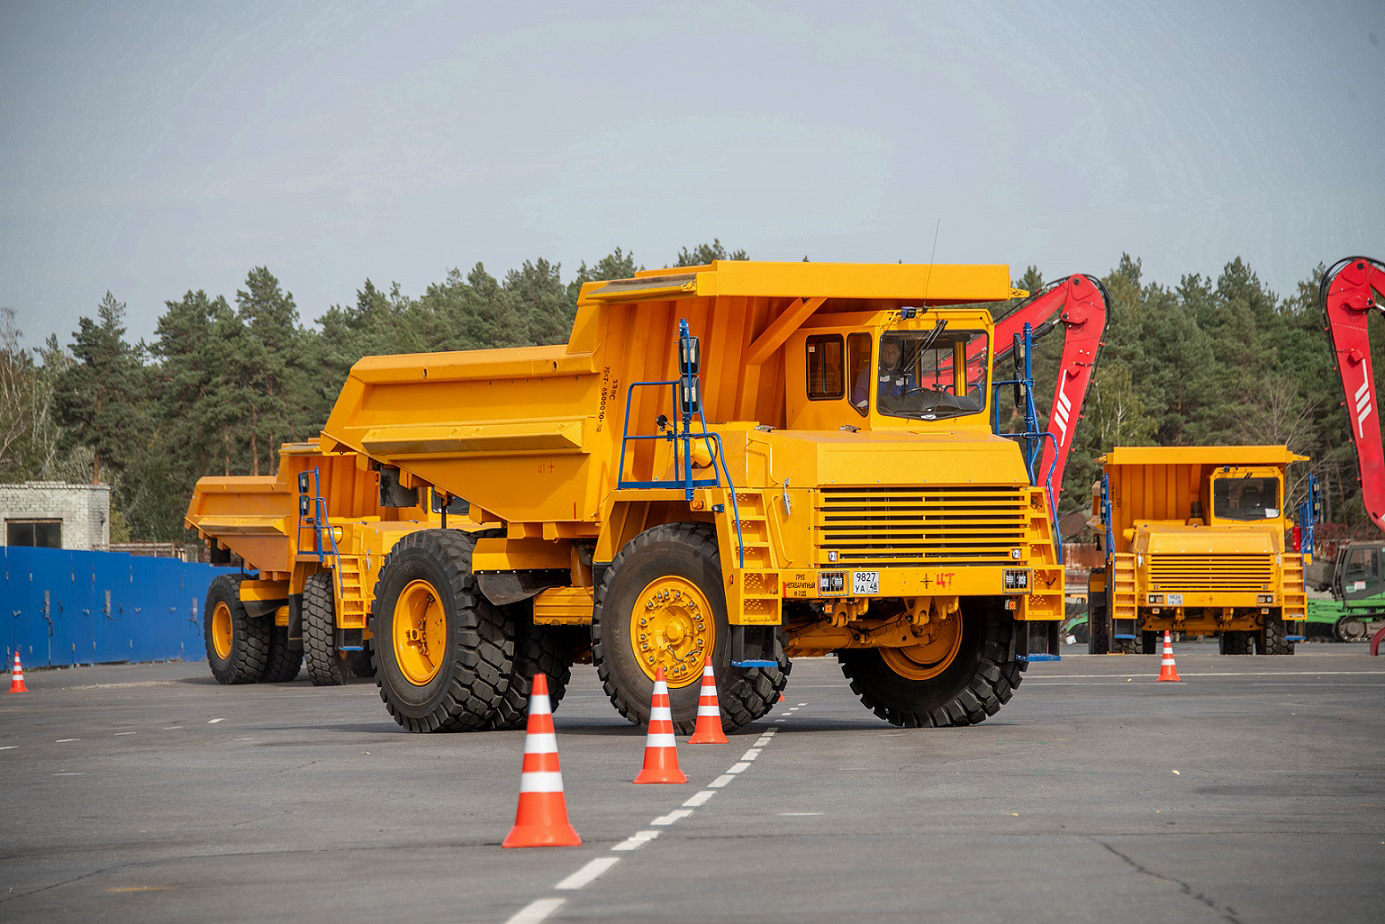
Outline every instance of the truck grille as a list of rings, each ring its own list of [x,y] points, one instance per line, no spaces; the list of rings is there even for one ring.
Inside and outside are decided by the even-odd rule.
[[[1150,590],[1165,592],[1207,592],[1214,591],[1245,592],[1268,591],[1275,577],[1274,560],[1268,556],[1233,555],[1158,554],[1150,556],[1149,577]]]
[[[823,487],[817,494],[814,561],[819,567],[914,565],[997,565],[1013,562],[1011,550],[1024,545],[1027,516],[1027,492],[1009,486],[867,487]]]

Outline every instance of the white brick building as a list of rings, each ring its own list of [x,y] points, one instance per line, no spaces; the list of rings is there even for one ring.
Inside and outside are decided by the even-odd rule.
[[[106,550],[109,544],[110,526],[110,490],[108,485],[71,484],[59,482],[28,482],[20,484],[0,484],[0,519],[4,522],[0,535],[0,545],[43,546],[75,550]]]

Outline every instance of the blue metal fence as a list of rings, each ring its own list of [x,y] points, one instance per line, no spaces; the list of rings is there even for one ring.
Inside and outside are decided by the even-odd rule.
[[[23,547],[0,547],[0,642],[8,668],[17,649],[25,667],[164,660],[199,660],[205,658],[201,612],[211,579],[236,569],[124,554]]]

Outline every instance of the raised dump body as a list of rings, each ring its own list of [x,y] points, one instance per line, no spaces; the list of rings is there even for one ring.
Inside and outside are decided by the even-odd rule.
[[[570,342],[561,346],[365,358],[354,367],[323,431],[322,449],[369,457],[398,503],[436,490],[461,514],[399,540],[384,563],[370,603],[381,697],[400,723],[414,730],[486,727],[510,677],[571,659],[572,647],[550,643],[560,627],[579,626],[614,706],[634,722],[646,720],[657,671],[667,675],[676,725],[691,730],[704,660],[716,668],[725,727],[734,728],[766,713],[783,687],[791,656],[834,652],[866,705],[896,725],[940,725],[979,722],[1009,699],[1028,660],[1055,657],[1064,583],[1046,491],[1031,484],[1019,444],[992,431],[991,315],[975,305],[1015,296],[1006,267],[723,262],[584,285]]]
[[[1158,635],[1166,629],[1194,637],[1218,637],[1224,654],[1290,654],[1301,635],[1305,614],[1304,557],[1291,548],[1286,494],[1289,465],[1307,459],[1281,446],[1115,448],[1105,456],[1103,481],[1094,492],[1092,523],[1102,525],[1105,564],[1090,575],[1089,650],[1096,654],[1117,651],[1155,652]]]
[[[213,561],[227,564],[235,557],[257,575],[219,577],[209,590],[204,631],[212,673],[224,683],[292,680],[305,660],[314,684],[342,684],[351,672],[370,675],[367,604],[381,561],[394,539],[408,531],[435,526],[440,518],[423,507],[382,507],[378,473],[356,453],[323,455],[316,440],[283,445],[276,475],[207,477],[198,480],[184,523],[210,544]]]

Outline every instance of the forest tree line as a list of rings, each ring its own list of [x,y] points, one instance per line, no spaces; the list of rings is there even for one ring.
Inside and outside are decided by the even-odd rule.
[[[195,481],[203,475],[272,474],[280,443],[317,436],[353,363],[367,355],[565,343],[582,282],[629,277],[639,269],[632,254],[618,249],[564,281],[558,264],[539,258],[496,279],[478,262],[466,275],[456,268],[416,297],[366,281],[352,304],[332,306],[314,325],[303,325],[292,296],[266,266],[251,269],[233,299],[194,290],[167,304],[150,342],[128,340],[124,305],[110,292],[64,344],[52,335],[40,349],[25,349],[13,308],[0,308],[0,482],[43,480],[108,483],[112,488],[112,540],[187,541],[182,518]],[[1327,515],[1345,533],[1369,534],[1340,389],[1316,291],[1322,265],[1288,297],[1275,296],[1240,258],[1229,263],[1216,279],[1187,274],[1174,287],[1144,280],[1140,261],[1127,255],[1102,279],[1112,300],[1105,343],[1069,463],[1060,513],[1087,508],[1102,453],[1117,445],[1285,444],[1312,460],[1291,472],[1295,503],[1311,468],[1323,484]],[[1063,339],[1057,330],[1035,348],[1035,391],[1045,425]],[[680,250],[673,267],[749,257],[715,242]],[[1047,280],[1030,266],[1015,286],[1034,291]],[[1384,333],[1371,330],[1377,357]]]

